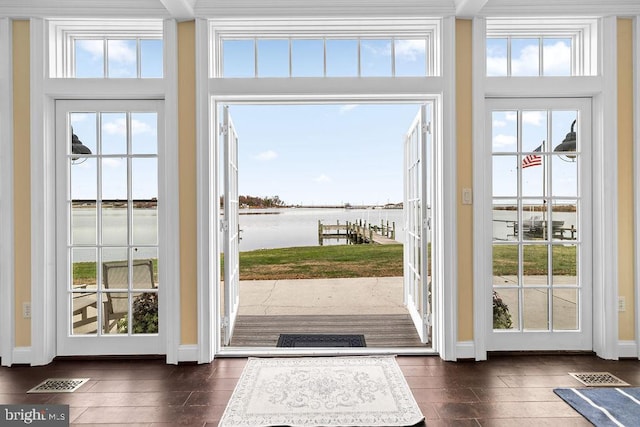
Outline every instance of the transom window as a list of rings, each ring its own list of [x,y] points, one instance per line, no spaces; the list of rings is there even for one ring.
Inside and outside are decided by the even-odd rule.
[[[50,34],[50,76],[68,78],[163,78],[163,45],[161,21],[62,21],[54,20],[49,22]]]
[[[486,57],[486,76],[570,76],[595,75],[597,68],[597,21],[592,19],[573,20],[495,19],[488,19],[487,24]]]
[[[310,24],[303,27],[290,27],[280,22],[261,22],[255,26],[244,24],[231,26],[227,23],[211,23],[213,53],[212,77],[237,78],[342,77],[420,77],[438,75],[439,63],[439,21],[422,21],[422,26],[413,21],[409,26],[379,25],[375,27],[363,24],[323,22],[322,26]]]

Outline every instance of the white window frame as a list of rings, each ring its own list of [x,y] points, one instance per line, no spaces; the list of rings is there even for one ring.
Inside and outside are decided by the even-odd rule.
[[[600,55],[595,65],[599,71],[598,76],[545,77],[522,77],[514,78],[486,77],[486,46],[485,41],[487,18],[475,18],[473,33],[473,118],[474,151],[473,149],[474,219],[474,328],[475,356],[477,360],[485,360],[487,356],[486,336],[491,323],[491,283],[487,284],[487,278],[492,276],[491,257],[485,254],[485,243],[491,239],[491,232],[483,228],[491,209],[491,189],[487,177],[491,170],[491,162],[484,149],[486,98],[517,97],[586,97],[592,99],[592,151],[593,261],[593,349],[599,357],[616,360],[619,356],[617,299],[618,295],[617,267],[618,263],[616,222],[618,205],[617,184],[617,175],[609,172],[617,169],[617,152],[615,144],[609,142],[617,140],[617,100],[616,49],[603,49],[603,46],[617,46],[616,16],[599,18],[597,44]]]
[[[97,40],[132,39],[137,41],[137,75],[140,79],[140,59],[139,39],[163,39],[163,25],[161,20],[128,20],[68,19],[64,20],[58,19],[48,20],[48,35],[50,43],[48,53],[48,74],[50,78],[75,78],[75,51],[74,46],[76,40],[97,39]],[[108,64],[107,51],[105,42],[104,57],[104,78],[108,78],[107,70]]]
[[[448,17],[441,20],[438,51],[440,75],[432,77],[370,78],[347,77],[343,78],[226,79],[213,77],[216,39],[215,34],[228,34],[234,27],[227,21],[218,22],[196,19],[196,78],[197,98],[196,104],[198,177],[198,213],[197,217],[198,241],[198,361],[203,364],[212,361],[219,350],[220,334],[219,264],[218,260],[221,244],[218,234],[218,224],[211,219],[219,217],[218,149],[216,136],[215,108],[216,102],[234,101],[247,102],[382,102],[425,99],[435,96],[440,99],[435,104],[434,164],[435,186],[441,190],[434,197],[437,208],[434,214],[434,245],[440,252],[434,267],[434,276],[442,279],[434,285],[434,308],[433,347],[444,360],[456,360],[458,351],[457,334],[457,304],[456,163],[455,139],[455,17]],[[274,20],[268,28],[292,32],[297,27],[307,28],[309,20]],[[359,20],[359,26],[371,25],[379,28],[386,23],[389,28],[396,28],[395,34],[400,34],[404,24],[413,20]],[[241,31],[247,31],[247,20],[234,22]],[[226,31],[218,31],[214,25],[226,25]],[[323,21],[322,32],[326,33],[328,23]]]
[[[55,31],[53,37],[47,20],[36,18],[30,20],[31,36],[31,237],[32,256],[31,263],[31,296],[32,300],[31,341],[29,360],[24,362],[34,365],[48,364],[56,355],[56,268],[56,217],[50,214],[56,209],[55,188],[55,99],[165,99],[165,150],[158,163],[158,173],[159,199],[165,200],[165,209],[163,217],[159,222],[159,257],[164,260],[158,268],[162,286],[159,305],[160,327],[166,332],[163,348],[166,354],[167,363],[177,363],[179,357],[180,323],[179,297],[180,293],[179,268],[180,259],[179,248],[177,109],[177,23],[173,20],[158,21],[162,27],[163,37],[164,79],[77,79],[40,77],[47,75],[49,54],[58,48]]]
[[[547,17],[543,18],[486,18],[486,38],[570,38],[572,42],[572,53],[571,76],[598,76],[598,20],[594,18],[560,18]],[[543,76],[543,50],[540,48],[539,76]],[[509,50],[507,56],[508,73],[506,77],[510,77],[511,51]],[[486,76],[486,64],[485,64],[484,72]]]
[[[12,104],[13,100],[12,73],[12,29],[10,18],[0,18],[0,58],[5,58],[0,64],[0,93],[5,94],[0,101],[0,196],[2,200],[0,204],[0,356],[3,366],[11,366],[14,361],[15,329],[14,278],[14,238],[13,215],[13,113]]]
[[[209,63],[209,76],[223,78],[223,40],[254,40],[254,50],[256,58],[256,72],[255,77],[260,78],[257,73],[257,41],[265,39],[283,39],[289,41],[289,76],[283,78],[291,78],[291,39],[346,39],[358,41],[358,78],[361,74],[360,59],[361,41],[369,39],[388,39],[392,41],[391,59],[392,75],[386,78],[395,78],[395,64],[394,45],[395,40],[418,39],[425,39],[427,44],[425,52],[427,64],[426,77],[441,76],[441,19],[421,19],[415,18],[390,20],[386,19],[372,20],[348,20],[312,19],[300,21],[255,19],[233,20],[210,20],[209,25],[211,51]],[[324,75],[326,78],[326,49],[324,63]]]

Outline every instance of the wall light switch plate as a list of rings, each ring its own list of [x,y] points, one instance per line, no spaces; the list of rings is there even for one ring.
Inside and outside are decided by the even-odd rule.
[[[462,191],[462,204],[465,205],[471,205],[472,203],[472,192],[471,188],[463,188]]]
[[[31,317],[31,306],[30,302],[23,302],[23,318],[28,319],[32,318]]]
[[[618,311],[621,312],[625,312],[626,310],[626,300],[624,296],[619,296],[618,301]]]

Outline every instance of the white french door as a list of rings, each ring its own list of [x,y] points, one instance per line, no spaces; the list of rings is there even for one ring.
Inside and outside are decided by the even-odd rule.
[[[487,156],[491,158],[491,211],[487,216],[485,240],[491,259],[491,276],[487,278],[486,303],[491,302],[493,317],[488,333],[487,350],[592,350],[592,337],[591,172],[591,105],[589,99],[496,99],[487,101]]]
[[[222,222],[224,253],[224,310],[223,321],[223,345],[230,345],[240,302],[239,287],[239,246],[240,232],[238,219],[239,211],[238,170],[238,137],[229,112],[228,106],[223,106],[223,121],[221,130],[224,153],[224,218]]]
[[[158,163],[163,141],[163,106],[161,101],[94,100],[72,101],[56,101],[56,163],[57,265],[57,355],[164,354],[162,331],[159,327],[158,301],[162,296],[162,275],[158,275],[159,252],[159,217],[162,213],[162,202],[159,198]]]
[[[422,343],[430,342],[430,326],[431,312],[430,301],[431,263],[430,249],[431,243],[431,217],[432,207],[431,203],[432,169],[432,141],[430,129],[431,105],[426,103],[421,108],[404,138],[404,229],[405,233],[404,246],[404,302],[410,314]]]

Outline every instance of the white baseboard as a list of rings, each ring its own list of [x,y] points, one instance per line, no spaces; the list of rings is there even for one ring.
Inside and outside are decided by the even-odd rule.
[[[17,347],[13,349],[12,359],[12,365],[19,364],[24,364],[31,365],[32,361],[31,347]]]
[[[456,359],[475,359],[475,345],[474,341],[459,341],[456,345]]]
[[[627,340],[623,341],[618,341],[618,358],[640,358],[639,356],[638,347],[635,341],[631,340]]]
[[[178,349],[178,362],[198,362],[198,345],[181,345]]]

